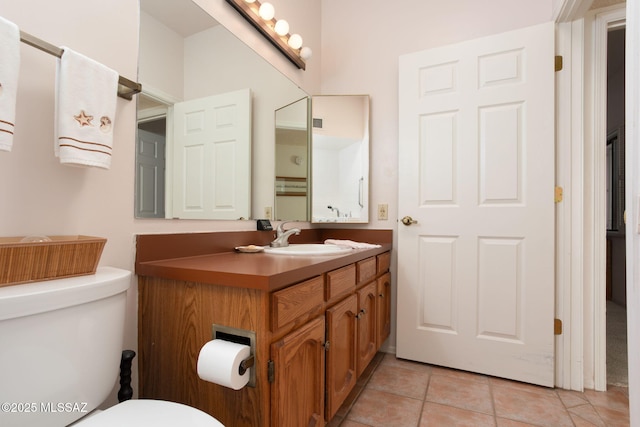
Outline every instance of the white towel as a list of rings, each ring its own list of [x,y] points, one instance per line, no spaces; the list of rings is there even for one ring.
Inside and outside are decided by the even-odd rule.
[[[64,46],[62,57],[58,60],[56,78],[55,143],[55,152],[62,164],[99,167],[110,169],[117,98],[118,73],[113,70]]]
[[[346,246],[355,249],[359,249],[378,248],[382,246],[378,244],[374,244],[359,242],[355,242],[351,240],[346,240],[328,239],[323,243],[328,244],[332,244],[342,246]]]
[[[0,150],[7,151],[11,151],[13,144],[13,139],[15,123],[16,99],[20,60],[20,35],[19,28],[15,24],[0,17]]]

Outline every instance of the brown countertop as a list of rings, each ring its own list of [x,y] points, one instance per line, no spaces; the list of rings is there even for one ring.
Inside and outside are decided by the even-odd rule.
[[[205,255],[145,262],[138,263],[136,270],[137,275],[212,284],[251,288],[266,291],[274,291],[295,283],[385,252],[391,250],[391,244],[382,244],[380,248],[366,249],[354,249],[351,253],[332,256],[324,255],[318,256],[279,255],[263,253],[245,253],[227,252]]]
[[[331,256],[327,255],[309,256],[279,255],[264,253],[238,253],[229,250],[236,245],[254,244],[267,244],[272,237],[271,233],[259,232],[198,233],[192,234],[141,235],[137,236],[136,275],[220,285],[251,288],[266,291],[274,291],[292,284],[388,251],[392,248],[392,230],[350,230],[304,230],[302,234],[313,240],[290,239],[292,243],[305,243],[320,242],[327,238],[349,239],[380,244],[380,248],[364,249],[355,249],[350,253]]]

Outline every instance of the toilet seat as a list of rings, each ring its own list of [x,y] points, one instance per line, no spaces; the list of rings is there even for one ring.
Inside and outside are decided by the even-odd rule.
[[[173,402],[148,399],[139,399],[137,400],[128,400],[82,420],[72,425],[76,427],[142,427],[146,426],[161,427],[173,427],[177,426],[194,427],[225,427],[218,420],[198,409],[185,405]]]

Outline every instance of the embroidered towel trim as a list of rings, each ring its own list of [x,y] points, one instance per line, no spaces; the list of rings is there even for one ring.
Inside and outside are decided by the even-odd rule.
[[[62,164],[81,166],[91,166],[109,169],[111,163],[117,96],[118,73],[98,62],[64,46],[62,57],[58,60],[56,73],[55,152]]]
[[[13,140],[15,124],[16,104],[16,100],[20,61],[20,33],[17,25],[1,17],[0,18],[0,150],[5,151],[11,151],[13,146]]]

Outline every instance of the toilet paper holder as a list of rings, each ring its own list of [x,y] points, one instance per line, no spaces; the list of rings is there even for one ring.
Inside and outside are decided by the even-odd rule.
[[[241,362],[239,367],[238,370],[240,375],[244,375],[247,369],[248,369],[254,366],[255,359],[253,355],[250,355],[249,357]]]
[[[240,375],[244,375],[247,369],[255,366],[255,353],[256,333],[252,331],[215,324],[212,324],[212,335],[213,339],[222,339],[239,344],[248,345],[250,348],[250,356],[246,359],[242,361],[238,369]],[[247,385],[251,387],[256,387],[256,378],[255,369],[251,369],[249,375],[249,381]]]

